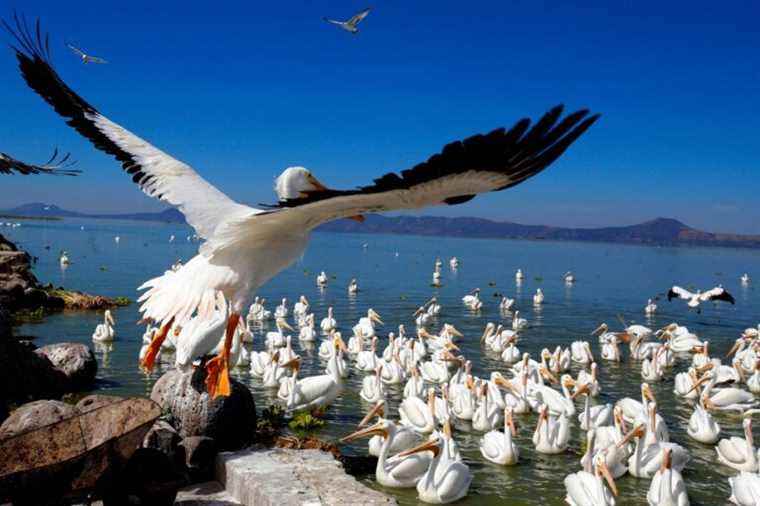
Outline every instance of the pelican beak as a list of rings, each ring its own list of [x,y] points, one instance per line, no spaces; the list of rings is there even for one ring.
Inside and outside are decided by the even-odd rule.
[[[348,353],[348,349],[340,334],[339,333],[335,335],[335,338],[336,346],[340,349],[345,353]]]
[[[358,424],[358,428],[364,428],[368,426],[370,420],[372,420],[375,416],[380,417],[384,417],[384,401],[380,401],[372,408]]]
[[[687,395],[689,394],[693,391],[698,389],[702,384],[706,383],[710,378],[706,375],[701,377],[687,393]]]
[[[615,483],[611,473],[606,463],[605,459],[602,458],[599,466],[601,473],[608,485],[614,496],[618,496],[618,490]],[[670,452],[667,449],[666,452]]]
[[[712,362],[708,362],[708,363],[696,369],[697,371],[700,375],[714,368],[714,364]]]
[[[559,383],[559,381],[549,370],[544,367],[540,367],[539,371],[542,376],[553,384],[555,384]]]
[[[625,343],[629,343],[631,339],[631,335],[629,333],[625,332],[621,332],[616,334],[616,337]]]
[[[435,438],[430,440],[419,445],[397,454],[398,457],[406,457],[410,455],[426,451],[431,451],[434,455],[438,455],[440,451],[439,441]]]
[[[571,399],[574,400],[578,396],[584,393],[588,393],[589,391],[589,385],[586,383],[576,389],[576,391],[571,395]]]
[[[663,456],[660,469],[663,471],[670,469],[672,464],[671,448],[665,448],[663,454]]]
[[[384,325],[383,321],[381,320],[380,315],[373,310],[372,309],[369,315],[371,320],[380,325]]]
[[[506,389],[510,390],[514,389],[511,383],[507,380],[501,376],[498,376],[494,381],[495,384]]]
[[[281,365],[283,366],[281,367],[289,368],[297,372],[300,368],[300,357],[297,357]]]
[[[475,383],[472,377],[468,375],[465,381],[466,387],[471,390],[473,390],[475,387]]]
[[[443,425],[443,432],[446,437],[450,439],[452,438],[452,430],[449,418],[446,418]]]
[[[517,428],[515,424],[511,408],[507,408],[505,416],[506,416],[507,422],[513,436],[517,436]]]
[[[644,383],[642,389],[644,396],[648,399],[653,402],[656,402],[656,399],[648,383]]]
[[[325,192],[330,190],[325,186],[310,173],[306,177],[308,183],[312,185],[314,189],[312,192]]]
[[[464,337],[462,333],[455,328],[454,326],[450,326],[449,328],[449,332],[455,336],[462,338]]]
[[[451,342],[447,342],[444,346],[447,350],[453,350],[460,351],[460,349],[458,346]]]
[[[606,324],[602,323],[599,327],[592,332],[591,335],[596,336],[600,335],[608,329],[606,328],[608,328]]]
[[[279,351],[276,351],[272,356],[270,360],[271,363],[275,363],[279,362],[280,355]]]
[[[359,430],[340,439],[340,442],[349,442],[361,438],[366,437],[370,437],[376,435],[380,435],[384,438],[388,436],[388,433],[384,426],[380,421],[372,426]]]
[[[731,357],[733,355],[738,351],[742,343],[742,341],[737,339],[735,343],[732,347],[727,353],[727,357]]]
[[[634,437],[642,437],[644,430],[644,425],[640,424],[632,429],[631,431],[627,433],[619,443],[617,443],[617,448],[622,448],[626,446]]]
[[[292,332],[294,332],[294,330],[292,326],[283,319],[280,323],[281,326],[286,329]]]

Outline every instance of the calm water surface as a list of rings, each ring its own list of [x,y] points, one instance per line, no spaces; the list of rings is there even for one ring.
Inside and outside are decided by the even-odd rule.
[[[760,252],[751,250],[663,248],[619,245],[492,240],[471,240],[425,237],[333,234],[315,234],[304,258],[272,280],[259,294],[267,297],[270,311],[283,296],[293,302],[302,293],[309,298],[318,323],[330,305],[346,338],[355,322],[372,306],[387,324],[378,331],[382,337],[402,323],[413,329],[412,312],[434,293],[444,308],[434,328],[445,322],[452,323],[467,336],[460,346],[474,364],[474,374],[486,376],[493,370],[507,371],[496,356],[482,352],[478,340],[487,321],[501,322],[496,292],[516,298],[521,314],[531,322],[519,341],[519,349],[536,355],[543,347],[567,346],[575,339],[591,339],[588,334],[603,320],[618,328],[617,315],[658,328],[675,320],[710,342],[712,354],[722,357],[742,330],[760,321],[760,299],[755,285],[741,287],[738,277],[744,272],[760,282]],[[0,227],[0,231],[39,258],[34,270],[41,281],[98,294],[136,298],[135,288],[146,279],[162,273],[176,258],[186,260],[195,254],[198,245],[186,242],[189,228],[165,224],[92,220],[67,220],[54,222],[24,222],[20,228]],[[483,461],[478,450],[479,434],[459,432],[455,436],[475,477],[469,495],[461,504],[563,505],[563,476],[579,470],[582,434],[575,424],[570,451],[557,457],[535,454],[530,438],[536,417],[532,415],[519,419],[521,460],[516,467],[502,468]],[[681,360],[654,389],[674,440],[689,449],[693,459],[684,472],[692,505],[725,504],[730,493],[727,480],[734,472],[716,463],[714,448],[692,441],[684,432],[692,407],[671,394],[673,376],[688,365]],[[148,394],[160,371],[148,376],[138,370],[137,357],[144,328],[134,325],[138,319],[137,304],[115,311],[117,340],[109,352],[99,351],[98,391],[121,395]],[[707,306],[702,314],[688,313],[683,304],[661,300],[656,317],[646,320],[642,311],[647,299],[666,290],[672,283],[705,288],[721,282],[737,299],[736,305]],[[17,332],[38,336],[37,345],[63,341],[91,342],[91,334],[103,315],[92,311],[53,315],[41,323],[25,325]],[[328,440],[351,432],[367,407],[358,395],[362,377],[353,372],[341,396],[326,414],[328,423],[319,436]],[[602,392],[597,402],[612,402],[625,396],[639,397],[640,364],[627,361],[619,365],[600,363]],[[629,477],[619,480],[620,504],[644,505],[649,481]],[[473,287],[481,287],[484,309],[475,315],[463,309],[460,298]],[[260,409],[274,400],[245,370],[235,374],[253,390]],[[294,344],[304,359],[303,375],[320,373],[324,366],[314,351]],[[740,435],[741,421],[735,415],[716,415],[725,435]],[[444,259],[444,286],[436,290],[429,286],[435,257]],[[320,292],[313,279],[321,269],[334,276],[329,287]],[[417,504],[414,490],[390,492],[403,504]],[[532,309],[532,294],[540,286],[547,297],[542,309]],[[358,278],[362,292],[349,298],[345,288],[351,277]],[[64,271],[58,264],[59,250],[67,250],[73,263]],[[566,288],[561,277],[568,269],[574,272],[578,282]],[[456,273],[448,269],[448,257],[459,256],[462,264]],[[521,267],[527,276],[521,287],[515,286],[514,271]],[[359,442],[343,450],[362,454],[367,446]],[[392,414],[401,398],[400,389],[391,395]],[[365,482],[376,487],[373,477],[363,477]],[[598,357],[596,339],[590,341]],[[262,348],[258,338],[253,348]],[[178,240],[169,244],[172,233]]]

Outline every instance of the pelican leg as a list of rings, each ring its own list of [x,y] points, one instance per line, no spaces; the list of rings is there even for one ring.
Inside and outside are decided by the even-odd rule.
[[[174,322],[174,316],[168,322],[161,327],[159,331],[155,334],[141,363],[141,367],[147,372],[152,371],[157,356],[166,337]]]
[[[229,316],[226,328],[224,346],[218,355],[207,362],[206,367],[207,374],[206,381],[207,390],[212,399],[221,396],[229,396],[231,392],[229,376],[229,363],[230,351],[234,334],[240,319],[240,314],[233,313]]]

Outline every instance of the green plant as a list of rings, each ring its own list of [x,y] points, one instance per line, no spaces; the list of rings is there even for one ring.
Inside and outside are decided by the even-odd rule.
[[[257,432],[263,432],[274,433],[280,430],[284,426],[285,422],[284,410],[281,406],[275,405],[271,405],[262,411],[257,423]]]
[[[130,305],[132,302],[128,297],[120,296],[119,297],[115,297],[113,300],[116,305],[121,307]]]
[[[45,315],[45,311],[43,307],[39,307],[35,309],[23,309],[18,311],[13,314],[15,321],[19,323],[36,322],[41,321]]]
[[[297,433],[306,433],[314,431],[324,426],[325,425],[325,421],[314,416],[308,412],[302,411],[296,413],[288,425],[291,430]]]

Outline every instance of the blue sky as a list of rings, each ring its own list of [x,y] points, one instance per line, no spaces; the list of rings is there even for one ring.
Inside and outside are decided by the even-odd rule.
[[[424,214],[468,215],[535,224],[586,226],[633,223],[665,215],[708,230],[760,233],[760,31],[760,4],[753,1],[699,2],[607,1],[567,2],[515,1],[377,1],[356,37],[321,22],[321,16],[348,17],[366,4],[354,1],[205,2],[200,7],[187,2],[134,0],[129,2],[9,0],[0,14],[8,16],[14,7],[32,17],[39,15],[52,36],[54,62],[63,78],[103,114],[192,166],[224,191],[245,203],[273,202],[272,179],[288,165],[305,165],[331,186],[349,188],[390,170],[401,170],[427,158],[447,142],[510,124],[524,116],[537,117],[557,102],[602,113],[602,119],[556,165],[513,190],[482,196],[466,205],[425,210]],[[10,51],[0,53],[0,64],[5,66],[0,92],[5,121],[0,122],[0,149],[28,161],[43,161],[55,145],[72,152],[85,173],[77,179],[3,177],[0,209],[31,201],[46,201],[73,209],[110,212],[155,210],[163,206],[143,196],[109,157],[97,151],[70,129],[21,81]],[[62,44],[67,39],[112,62],[107,66],[83,66]]]

